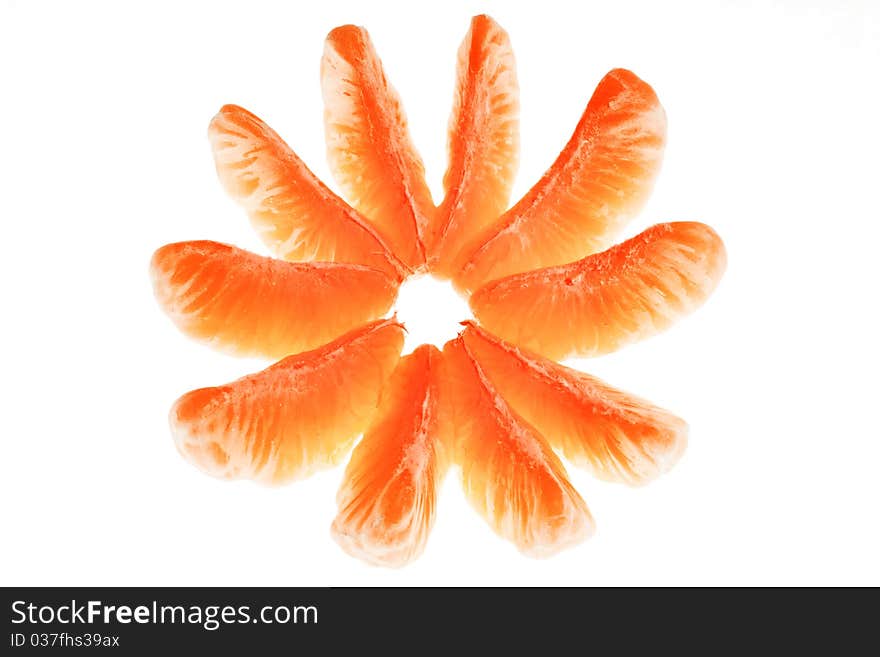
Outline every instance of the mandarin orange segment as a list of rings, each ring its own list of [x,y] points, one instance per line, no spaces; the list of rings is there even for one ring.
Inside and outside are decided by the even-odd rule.
[[[440,400],[439,373],[441,354],[433,345],[423,345],[401,360],[384,391],[374,422],[354,451],[337,498],[339,512],[332,526],[333,537],[350,554],[375,564],[399,567],[421,555],[434,521],[438,490],[447,469],[442,432],[446,422]]]
[[[636,485],[646,483],[671,468],[683,453],[687,443],[687,424],[680,418],[637,397],[613,388],[595,377],[559,364],[499,339],[473,323],[468,322],[462,336],[465,345],[503,398],[571,462],[590,471],[601,479]]]
[[[537,184],[480,236],[479,244],[466,258],[461,272],[454,278],[457,288],[470,291],[489,281],[528,270],[567,263],[607,247],[622,226],[639,211],[649,195],[661,163],[666,133],[665,113],[652,88],[628,70],[616,69],[607,74],[600,82],[570,140],[553,164]]]
[[[260,256],[235,247],[210,241],[191,241],[166,245],[156,251],[150,264],[155,295],[161,307],[184,334],[224,351],[238,355],[276,358],[318,347],[346,332],[384,315],[390,308],[397,296],[397,284],[381,271],[358,265],[335,263],[293,263]]]
[[[458,337],[444,346],[445,383],[451,399],[455,429],[454,458],[461,468],[464,491],[470,503],[486,520],[495,532],[514,543],[522,552],[530,556],[547,556],[581,541],[593,532],[593,520],[584,502],[569,481],[563,465],[542,436],[508,405],[474,359],[462,339]]]
[[[482,326],[509,342],[528,348],[554,360],[578,356],[595,356],[611,352],[627,344],[659,333],[703,303],[715,288],[726,268],[726,252],[720,237],[707,225],[695,222],[672,222],[653,226],[636,236],[605,251],[566,265],[541,269],[496,280],[477,290],[470,298],[471,308]]]
[[[423,242],[433,218],[435,208],[424,175],[424,165],[412,142],[400,98],[386,78],[381,62],[365,29],[351,25],[335,28],[327,37],[321,68],[328,161],[337,182],[350,202],[371,221],[392,247],[396,255],[415,271],[422,268],[425,261]]]
[[[247,212],[260,237],[275,255],[289,261],[323,261],[359,264],[381,269],[399,281],[406,275],[406,268],[392,253],[377,231],[357,212],[325,186],[279,136],[258,117],[241,107],[226,104],[210,123],[209,134],[218,175],[225,189]]]
[[[432,273],[448,278],[459,272],[467,255],[475,246],[474,241],[485,228],[496,221],[507,207],[518,163],[519,131],[519,99],[514,56],[507,33],[487,15],[473,17],[470,28],[458,52],[457,79],[453,107],[448,130],[448,166],[444,179],[445,198],[438,210],[435,227],[429,245],[429,263]]]
[[[318,470],[337,464],[367,426],[374,412],[381,389],[398,362],[404,339],[402,326],[394,320],[381,320],[357,329],[318,349],[285,358],[269,368],[226,385],[195,390],[177,400],[170,411],[170,422],[177,447],[183,456],[208,474],[224,479],[250,479],[266,484],[278,484],[306,476]]]

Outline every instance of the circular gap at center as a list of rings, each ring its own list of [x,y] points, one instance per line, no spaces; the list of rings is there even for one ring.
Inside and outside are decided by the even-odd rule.
[[[428,274],[406,280],[400,288],[394,309],[398,318],[406,327],[404,353],[409,353],[421,344],[432,344],[440,348],[449,340],[454,338],[462,329],[460,322],[472,318],[467,301],[456,292],[449,281],[439,280]]]

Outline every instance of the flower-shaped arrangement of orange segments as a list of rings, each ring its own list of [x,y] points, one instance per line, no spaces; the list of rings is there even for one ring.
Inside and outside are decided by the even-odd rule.
[[[527,554],[543,557],[589,536],[594,522],[557,454],[607,480],[642,485],[672,467],[686,446],[687,425],[675,415],[556,361],[569,357],[601,355],[660,331],[707,299],[722,275],[726,261],[723,244],[711,227],[691,222],[659,224],[616,246],[610,240],[645,202],[662,159],[666,116],[652,88],[629,71],[616,69],[602,78],[569,142],[541,179],[513,206],[507,207],[518,156],[518,88],[508,34],[487,16],[475,17],[459,51],[442,203],[435,206],[424,177],[424,166],[409,136],[402,106],[364,29],[345,25],[329,33],[321,65],[328,161],[347,202],[324,185],[280,137],[255,115],[235,105],[224,106],[210,124],[209,135],[220,180],[229,194],[242,205],[276,260],[208,240],[170,244],[157,250],[150,265],[158,303],[184,333],[228,352],[281,359],[269,368],[227,384],[188,392],[175,403],[169,416],[178,449],[185,458],[212,476],[281,485],[342,461],[360,436],[343,477],[332,533],[344,550],[373,563],[401,566],[421,554],[435,518],[438,489],[450,466],[458,466],[467,499],[498,534]],[[426,344],[401,357],[405,327],[389,314],[402,281],[425,272],[446,279],[467,296],[475,318],[441,350]]]

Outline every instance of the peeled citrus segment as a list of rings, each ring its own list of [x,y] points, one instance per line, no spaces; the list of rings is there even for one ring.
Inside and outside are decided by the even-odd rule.
[[[563,465],[542,436],[509,406],[473,358],[462,338],[446,343],[443,353],[456,430],[453,458],[461,467],[464,490],[469,501],[499,535],[511,541],[524,553],[531,556],[548,556],[585,538],[593,532],[593,521],[585,504],[568,479]]]
[[[226,104],[210,123],[209,134],[218,175],[225,189],[247,212],[261,238],[276,256],[293,261],[324,261],[360,264],[382,269],[399,280],[404,277],[406,268],[391,252],[377,231],[357,212],[325,186],[279,136],[259,118],[241,107]]]
[[[506,402],[545,437],[551,446],[561,451],[566,458],[577,465],[588,469],[601,479],[636,485],[646,483],[668,470],[677,462],[687,445],[687,424],[680,418],[637,397],[616,389],[590,375],[561,365],[499,339],[469,321],[461,337],[470,353]]]
[[[260,256],[235,247],[210,241],[191,241],[166,245],[156,251],[151,262],[151,271],[156,299],[178,328],[186,334],[221,350],[238,355],[276,358],[318,347],[346,332],[384,315],[389,310],[397,295],[397,284],[381,271],[358,265],[338,263],[293,263]]]
[[[170,412],[170,424],[179,451],[192,463],[210,475],[226,479],[250,479],[266,484],[278,484],[303,477],[338,463],[371,420],[382,387],[398,362],[404,339],[402,326],[394,320],[381,320],[357,329],[318,349],[289,357],[262,371],[222,386],[199,389],[186,394],[176,401]]]
[[[423,244],[435,210],[429,189],[424,179],[424,166],[408,132],[407,122],[399,96],[387,80],[380,60],[365,29],[350,25],[335,28],[327,37],[321,68],[328,161],[335,178],[348,200],[376,226],[399,258],[415,271],[425,263]]]
[[[606,248],[622,226],[639,211],[649,195],[661,163],[666,131],[665,113],[652,88],[628,70],[616,69],[607,74],[600,82],[570,140],[553,164],[536,185],[481,236],[480,244],[468,257],[455,281],[459,288],[471,291],[488,281],[519,272],[566,263]]]
[[[332,526],[333,537],[350,554],[375,564],[401,567],[421,554],[434,521],[438,489],[446,470],[441,427],[438,372],[442,355],[434,346],[423,345],[401,360],[385,389],[374,421],[353,453],[337,498],[339,512]]]
[[[519,99],[514,56],[507,33],[487,15],[473,17],[470,29],[459,49],[455,95],[448,133],[448,166],[444,179],[445,198],[438,209],[434,230],[429,247],[429,265],[433,273],[449,278],[459,272],[466,257],[475,247],[474,241],[486,227],[494,223],[507,207],[518,163],[519,131]]]
[[[627,344],[659,333],[703,303],[715,288],[726,268],[726,252],[720,237],[707,225],[694,222],[676,222],[655,225],[636,236],[605,251],[566,265],[541,269],[496,280],[477,290],[470,298],[470,305],[481,325],[501,338],[555,360],[578,356],[595,356],[611,352]]]

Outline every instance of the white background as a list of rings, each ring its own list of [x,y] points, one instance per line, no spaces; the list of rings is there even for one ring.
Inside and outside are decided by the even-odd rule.
[[[880,584],[878,377],[878,87],[880,64],[877,2],[816,1],[655,3],[451,2],[390,4],[322,1],[304,3],[83,3],[3,2],[0,11],[0,219],[2,223],[2,454],[0,458],[1,584],[184,585],[301,585]],[[627,234],[664,220],[705,220],[727,241],[730,267],[715,295],[700,311],[660,337],[578,366],[679,413],[691,423],[690,449],[675,470],[647,488],[627,489],[569,470],[599,524],[596,537],[549,560],[529,560],[492,533],[464,501],[454,475],[443,487],[438,520],[423,558],[395,572],[367,566],[343,553],[328,535],[341,468],[280,489],[211,480],[180,459],[172,444],[165,419],[170,402],[188,389],[225,382],[264,365],[211,352],[178,333],[153,301],[146,265],[153,250],[165,242],[207,237],[265,253],[244,216],[217,183],[205,133],[209,119],[226,101],[241,104],[267,119],[322,178],[331,181],[325,161],[318,68],[324,35],[347,21],[367,26],[406,108],[434,190],[440,190],[456,50],[472,13],[489,12],[509,31],[517,55],[522,105],[522,158],[516,193],[526,191],[565,144],[597,81],[611,67],[629,67],[655,87],[670,117],[668,154],[654,196]],[[399,309],[414,342],[451,337],[466,307],[441,287],[405,292]]]

